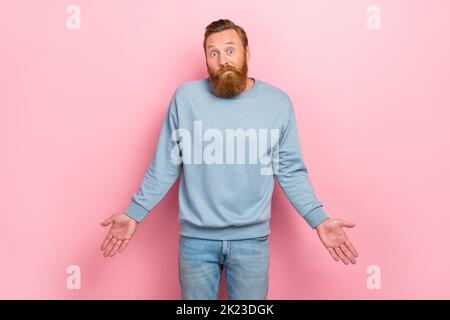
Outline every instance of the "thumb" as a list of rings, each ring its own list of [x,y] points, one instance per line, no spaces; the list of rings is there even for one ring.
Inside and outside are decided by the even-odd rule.
[[[107,226],[113,222],[113,219],[111,218],[106,219],[105,221],[101,222],[102,227],[103,226]]]
[[[342,226],[350,228],[352,228],[356,225],[355,223],[344,220],[340,220],[342,225]]]

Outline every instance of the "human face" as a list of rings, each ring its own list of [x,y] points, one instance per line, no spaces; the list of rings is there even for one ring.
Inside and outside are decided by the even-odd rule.
[[[237,32],[233,29],[230,29],[214,33],[209,36],[206,41],[205,50],[206,61],[213,91],[217,96],[225,98],[231,97],[239,94],[246,88],[247,84],[248,61],[250,57],[248,47],[244,48],[241,40]]]

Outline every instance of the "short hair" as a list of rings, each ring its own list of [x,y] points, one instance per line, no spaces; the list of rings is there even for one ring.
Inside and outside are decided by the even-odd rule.
[[[248,39],[245,30],[241,27],[235,24],[235,23],[228,19],[220,19],[210,23],[205,29],[203,44],[204,51],[206,52],[206,41],[209,36],[214,33],[230,29],[234,29],[238,34],[240,38],[244,48],[248,47]]]

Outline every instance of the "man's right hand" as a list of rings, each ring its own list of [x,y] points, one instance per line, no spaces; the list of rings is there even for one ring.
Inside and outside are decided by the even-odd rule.
[[[137,222],[128,216],[124,213],[121,213],[113,215],[100,224],[105,227],[112,224],[111,228],[109,232],[105,238],[101,246],[101,251],[103,251],[104,257],[113,257],[117,252],[121,253],[126,247],[129,241],[132,237],[137,227]]]

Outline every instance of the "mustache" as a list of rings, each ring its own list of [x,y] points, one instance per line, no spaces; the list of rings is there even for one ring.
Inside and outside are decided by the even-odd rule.
[[[220,75],[221,75],[228,71],[231,71],[238,74],[240,73],[238,69],[232,66],[228,65],[225,65],[219,69],[217,73]]]

